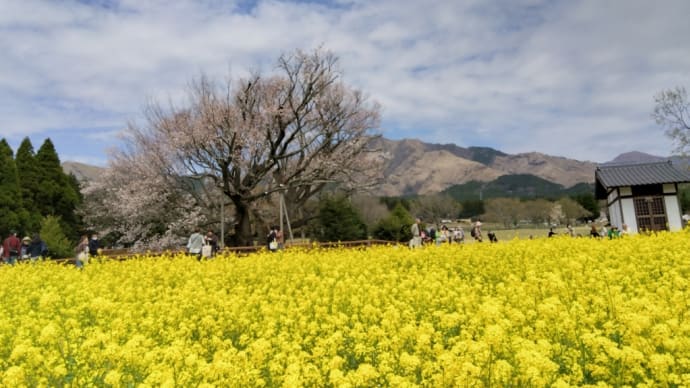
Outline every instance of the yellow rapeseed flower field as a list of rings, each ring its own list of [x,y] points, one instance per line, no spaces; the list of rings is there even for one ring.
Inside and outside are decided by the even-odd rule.
[[[202,262],[183,256],[141,257],[123,262],[94,260],[81,271],[72,266],[43,263],[0,267],[0,386],[186,386],[331,386],[335,387],[412,386],[452,387],[461,386],[690,386],[690,233],[686,231],[604,240],[564,237],[482,244],[431,246],[413,250],[400,246],[374,247],[365,249],[291,250],[275,253],[265,252],[243,257],[228,255]]]

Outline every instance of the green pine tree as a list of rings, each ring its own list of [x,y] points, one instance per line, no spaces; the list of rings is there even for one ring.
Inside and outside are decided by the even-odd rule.
[[[59,216],[65,234],[75,240],[80,229],[80,221],[76,213],[76,209],[80,202],[80,196],[78,188],[75,188],[74,181],[70,179],[68,175],[64,173],[59,158],[52,142],[47,138],[36,154],[36,160],[39,168],[40,188],[36,195],[36,204],[43,216],[51,215]]]
[[[22,221],[24,214],[21,204],[21,197],[16,166],[13,157],[13,153],[11,148],[5,139],[1,139],[0,145],[0,235],[4,237],[8,236],[11,230],[15,230],[19,232],[23,232],[23,230],[19,230],[22,225]]]
[[[40,174],[39,167],[35,158],[33,146],[29,138],[27,136],[20,145],[16,153],[15,162],[19,178],[19,183],[23,208],[26,210],[27,216],[23,223],[23,228],[30,234],[38,231],[40,227],[42,218],[39,208],[37,204],[36,196],[40,189]]]
[[[367,235],[366,225],[357,211],[347,199],[343,197],[325,198],[321,204],[318,217],[320,228],[319,239],[322,241],[350,241],[366,239]]]
[[[48,249],[48,257],[56,259],[69,258],[74,256],[74,250],[70,241],[68,240],[63,231],[59,217],[53,216],[47,216],[42,221],[40,234],[42,239],[45,241]]]

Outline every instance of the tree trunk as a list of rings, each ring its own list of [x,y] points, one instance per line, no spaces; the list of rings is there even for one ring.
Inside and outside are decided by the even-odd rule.
[[[250,211],[248,205],[242,201],[232,199],[235,206],[236,216],[235,232],[234,241],[234,245],[239,246],[248,246],[253,245],[253,237],[251,227]]]

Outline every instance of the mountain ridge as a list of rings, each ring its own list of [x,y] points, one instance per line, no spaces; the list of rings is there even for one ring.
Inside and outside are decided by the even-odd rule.
[[[537,152],[522,153],[513,155],[488,147],[461,147],[454,144],[442,144],[426,143],[416,139],[393,140],[380,138],[374,141],[372,145],[380,152],[384,162],[384,181],[374,193],[378,195],[390,196],[437,193],[455,185],[473,181],[487,182],[492,181],[503,175],[530,174],[567,187],[580,183],[593,183],[596,164],[592,162],[585,162],[558,156],[553,156]]]
[[[594,182],[594,173],[598,163],[583,161],[536,152],[510,154],[488,147],[475,146],[462,147],[452,143],[442,144],[424,142],[418,139],[409,139],[393,140],[381,137],[373,140],[371,144],[383,161],[384,181],[371,193],[380,196],[394,196],[439,193],[453,186],[473,181],[482,182],[491,182],[502,176],[528,174],[568,188],[581,183],[590,184]],[[73,161],[65,161],[62,165],[66,173],[73,173],[78,179],[87,181],[95,179],[102,174],[103,168]],[[631,151],[619,155],[610,161],[618,163],[669,159],[636,151]]]

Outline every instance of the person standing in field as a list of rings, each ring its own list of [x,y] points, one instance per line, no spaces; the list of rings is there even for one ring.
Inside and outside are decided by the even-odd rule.
[[[489,230],[488,235],[487,233],[490,242],[493,243],[497,243],[498,241],[497,237],[493,231]]]
[[[572,225],[568,223],[566,229],[567,229],[567,233],[572,237],[575,237],[574,231]]]
[[[89,246],[89,254],[92,256],[96,256],[100,253],[98,251],[99,247],[98,234],[94,232],[94,233],[91,234],[91,237],[88,244]]]
[[[457,243],[461,243],[463,242],[465,237],[463,228],[461,227],[455,227],[453,233],[453,241]]]
[[[39,260],[46,257],[48,248],[47,249],[47,244],[43,241],[38,233],[34,234],[29,247],[29,253],[31,261]]]
[[[78,244],[75,250],[76,257],[75,264],[77,268],[82,268],[88,262],[89,256],[89,240],[87,235],[82,235]]]
[[[607,225],[603,225],[600,231],[600,237],[608,237],[609,233],[608,230]],[[610,227],[610,223],[608,226]]]
[[[268,235],[267,236],[267,246],[270,251],[274,252],[278,250],[277,229],[279,228],[276,226],[271,226],[271,228]]]
[[[217,236],[212,232],[214,231],[209,230],[206,235],[205,240],[205,244],[211,246],[211,257],[215,256],[218,251],[218,240]]]
[[[409,247],[412,248],[416,248],[421,246],[422,240],[421,232],[420,223],[421,222],[419,218],[416,218],[414,223],[411,225],[410,229],[412,236],[412,238],[409,243]]]
[[[471,230],[471,236],[478,242],[482,242],[483,240],[481,229],[482,224],[478,219]]]
[[[3,258],[5,263],[10,264],[15,264],[20,254],[21,248],[22,243],[17,236],[16,231],[12,231],[8,237],[4,240],[3,245]]]
[[[442,225],[440,232],[437,235],[436,243],[439,245],[446,242],[451,243],[452,241],[452,237],[449,229],[446,225]]]
[[[204,243],[204,236],[200,232],[200,228],[196,227],[193,232],[188,241],[187,248],[189,254],[196,256],[197,260],[201,261],[202,250]]]
[[[590,237],[596,238],[600,238],[601,236],[596,227],[596,225],[592,224],[591,227],[590,233]]]
[[[31,240],[30,236],[25,236],[22,240],[22,241],[19,258],[18,260],[21,261],[28,260],[29,256],[29,247]]]
[[[276,225],[275,227],[276,235],[276,240],[278,244],[278,249],[283,249],[284,247],[284,240],[285,242],[284,234],[280,227]]]

